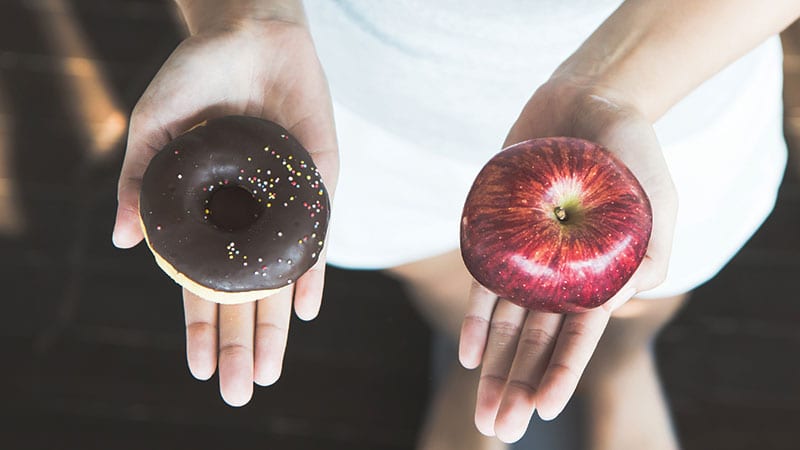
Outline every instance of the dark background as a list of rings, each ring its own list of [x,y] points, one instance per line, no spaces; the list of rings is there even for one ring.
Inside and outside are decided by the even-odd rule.
[[[99,150],[85,130],[100,127],[105,114],[81,112],[74,94],[87,85],[94,101],[104,95],[126,115],[159,66],[182,35],[167,0],[78,0],[71,11],[59,8],[60,1],[0,0],[0,255],[0,285],[3,289],[0,334],[0,449],[119,449],[160,448],[396,449],[411,448],[422,419],[429,392],[429,346],[432,335],[393,282],[377,273],[330,270],[321,316],[310,324],[293,320],[283,377],[273,388],[257,388],[253,402],[240,410],[226,407],[219,396],[216,377],[205,383],[192,379],[185,365],[183,318],[178,288],[157,269],[148,250],[141,245],[127,253],[112,248],[110,236],[115,210],[116,182],[125,139]],[[663,377],[685,449],[800,449],[800,304],[795,283],[800,275],[800,163],[793,157],[775,210],[769,220],[717,278],[698,289],[692,301],[664,331],[657,346]],[[786,53],[787,139],[794,150],[800,143],[800,31],[785,32]],[[83,31],[83,39],[51,39],[65,23]]]

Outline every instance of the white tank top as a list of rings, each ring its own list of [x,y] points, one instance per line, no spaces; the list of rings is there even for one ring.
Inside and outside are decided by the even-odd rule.
[[[334,206],[327,259],[334,264],[354,268],[386,268],[457,249],[460,212],[469,187],[483,164],[500,149],[508,130],[536,88],[622,3],[618,0],[332,0],[306,0],[311,30],[333,94],[342,163]],[[667,282],[646,294],[655,297],[682,293],[709,279],[737,252],[772,210],[787,157],[782,132],[780,40],[775,36],[695,89],[654,124],[678,192],[680,206]]]
[[[490,2],[483,0],[313,0],[307,2],[307,11],[326,73],[335,91],[336,100],[355,113],[379,124],[389,132],[424,139],[430,150],[469,161],[489,149],[497,149],[520,110],[533,92],[591,33],[622,2],[618,0],[497,0]]]

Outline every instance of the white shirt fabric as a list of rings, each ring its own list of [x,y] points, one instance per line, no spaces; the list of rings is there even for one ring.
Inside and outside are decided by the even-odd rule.
[[[618,0],[396,0],[306,0],[306,8],[317,49],[331,87],[341,156],[341,173],[333,207],[328,253],[329,263],[347,268],[372,269],[387,268],[458,249],[460,215],[468,189],[483,164],[499,150],[509,129],[536,88],[622,3]],[[786,149],[782,131],[782,54],[778,37],[773,37],[696,89],[654,125],[678,191],[680,204],[674,246],[667,279],[661,286],[642,295],[656,298],[689,291],[714,276],[748,240],[773,208],[786,161]]]

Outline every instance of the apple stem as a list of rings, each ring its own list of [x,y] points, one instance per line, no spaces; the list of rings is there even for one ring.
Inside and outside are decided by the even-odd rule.
[[[557,219],[561,222],[565,222],[567,219],[567,211],[563,208],[560,206],[556,206],[554,209],[554,213]]]

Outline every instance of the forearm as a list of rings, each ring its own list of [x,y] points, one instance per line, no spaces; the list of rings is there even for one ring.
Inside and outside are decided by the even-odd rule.
[[[598,87],[611,97],[619,97],[632,104],[650,120],[654,121],[698,85],[770,36],[784,30],[800,13],[800,0],[771,0],[767,3],[759,0],[628,0],[601,25],[574,54],[557,69],[553,78],[565,77]]]
[[[301,0],[175,0],[189,28],[191,34],[217,27],[233,27],[244,21],[274,20],[295,23],[305,23],[305,16]]]

